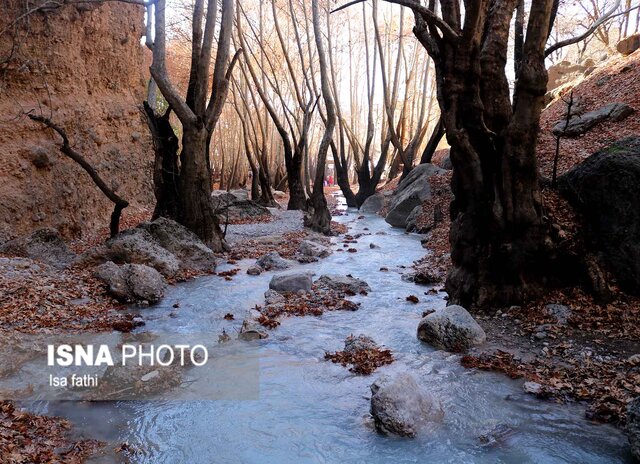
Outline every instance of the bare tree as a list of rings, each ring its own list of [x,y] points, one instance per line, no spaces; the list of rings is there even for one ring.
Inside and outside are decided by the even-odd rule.
[[[518,2],[514,0],[465,0],[464,9],[458,0],[440,2],[441,15],[435,12],[436,0],[431,0],[426,7],[416,0],[388,0],[410,8],[415,16],[414,34],[434,61],[437,81],[437,93],[447,137],[453,169],[452,187],[455,197],[451,207],[452,223],[450,237],[452,249],[452,268],[448,276],[446,286],[451,302],[471,307],[484,307],[517,303],[541,292],[552,256],[548,244],[536,162],[536,148],[538,125],[546,91],[545,46],[551,30],[557,6],[553,0],[531,2],[521,53],[522,57],[512,98],[505,70],[512,19]],[[361,1],[348,2],[341,9]]]
[[[333,99],[328,70],[328,64],[323,43],[318,0],[312,0],[312,18],[313,28],[318,55],[322,95],[324,102],[326,114],[325,130],[318,149],[316,170],[311,201],[313,212],[310,218],[305,219],[305,225],[319,232],[326,234],[330,234],[331,217],[324,194],[324,178],[326,158],[337,120],[335,105]]]
[[[234,15],[234,0],[221,0],[221,17],[211,87],[209,83],[210,69],[214,46],[218,7],[218,0],[208,0],[205,9],[205,0],[195,0],[192,17],[192,38],[189,80],[185,99],[181,95],[169,78],[166,63],[166,0],[157,0],[154,11],[155,33],[152,46],[153,58],[150,70],[153,80],[182,125],[181,151],[179,155],[174,150],[177,146],[165,147],[175,135],[169,126],[166,133],[154,138],[156,145],[164,148],[156,151],[156,156],[179,158],[179,171],[173,177],[177,195],[156,192],[159,205],[155,210],[176,220],[193,231],[214,250],[223,250],[226,246],[211,199],[212,186],[209,150],[211,138],[225,102],[232,70],[240,52],[230,59],[230,47]],[[151,129],[160,124],[163,117],[158,115],[147,105]],[[163,203],[175,199],[175,205]],[[162,187],[171,187],[169,182]]]

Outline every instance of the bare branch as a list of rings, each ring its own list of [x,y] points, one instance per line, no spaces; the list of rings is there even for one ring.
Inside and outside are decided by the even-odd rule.
[[[628,13],[631,11],[640,7],[639,4],[621,12],[615,13],[621,2],[621,0],[617,0],[611,9],[610,9],[599,18],[582,34],[559,42],[551,46],[545,50],[545,58],[555,51],[566,46],[574,44],[583,40],[595,33],[598,28],[608,21],[614,18]]]
[[[90,163],[79,153],[73,149],[70,145],[68,137],[64,129],[54,123],[47,117],[31,114],[26,115],[33,121],[39,122],[50,128],[60,135],[63,141],[60,151],[68,157],[79,164],[89,175],[96,185],[110,201],[114,203],[114,210],[111,217],[110,228],[111,237],[117,235],[119,228],[119,221],[122,210],[130,205],[128,202],[119,196],[111,189],[107,185]]]
[[[451,40],[455,40],[459,39],[459,35],[450,25],[428,8],[421,5],[414,0],[383,0],[389,3],[397,4],[412,9],[415,13],[420,14],[427,23],[437,27],[441,30],[444,36]],[[354,0],[344,5],[333,10],[331,13],[334,13],[356,4],[364,2],[366,0]]]

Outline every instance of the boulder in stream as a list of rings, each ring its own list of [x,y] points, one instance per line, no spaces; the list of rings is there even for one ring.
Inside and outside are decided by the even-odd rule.
[[[134,302],[138,303],[147,302],[152,304],[158,302],[163,297],[166,286],[166,282],[160,273],[154,269],[145,265],[135,264],[127,264],[119,266],[112,262],[107,262],[97,267],[95,271],[96,277],[107,285],[109,293],[115,298],[124,302]]]
[[[453,352],[463,352],[474,346],[484,343],[486,339],[486,335],[484,331],[471,315],[463,307],[456,305],[452,305],[436,311],[428,315],[422,319],[418,326],[417,335],[419,339],[437,348]]]
[[[432,194],[429,178],[434,175],[445,173],[446,171],[430,163],[425,163],[415,167],[411,171],[399,184],[391,199],[389,207],[389,211],[385,219],[391,226],[405,228],[407,225],[407,220],[412,211],[424,201],[430,199]]]
[[[319,258],[325,258],[331,254],[332,254],[332,250],[325,246],[310,240],[302,240],[296,253],[305,256]]]
[[[381,193],[376,193],[366,198],[360,207],[358,211],[365,213],[377,213],[383,208],[385,199],[384,195]]]
[[[262,314],[256,310],[249,310],[238,335],[238,338],[242,340],[249,341],[268,338],[268,335],[264,328],[259,321]]]
[[[384,375],[377,379],[371,386],[371,413],[374,419],[375,426],[379,433],[396,435],[404,437],[414,437],[427,422],[440,422],[444,415],[440,405],[418,385],[416,380],[410,373],[399,373],[394,376]]]
[[[142,264],[154,268],[166,277],[174,277],[180,269],[180,262],[174,254],[160,245],[147,230],[137,228],[124,231],[107,241],[105,245],[89,251],[82,258],[83,262],[98,264],[110,261],[120,264]]]
[[[329,289],[344,293],[348,295],[353,295],[371,292],[371,289],[367,283],[363,280],[353,277],[349,275],[345,276],[330,274],[324,274],[313,283],[319,288]]]
[[[203,271],[213,271],[216,267],[217,261],[212,250],[205,245],[195,234],[185,227],[175,221],[161,217],[151,222],[144,222],[137,227],[146,231],[156,240],[158,244],[175,255],[181,262],[183,268],[193,269]]]
[[[291,267],[291,262],[281,257],[279,253],[275,252],[270,252],[258,258],[255,264],[265,270],[283,270],[287,269]]]
[[[312,283],[311,274],[307,273],[290,273],[286,274],[279,274],[272,277],[269,286],[270,289],[280,293],[287,292],[295,292],[302,291],[307,292],[311,291]]]

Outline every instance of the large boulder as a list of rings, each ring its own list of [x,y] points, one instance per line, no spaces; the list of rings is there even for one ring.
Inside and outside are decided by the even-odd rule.
[[[640,294],[640,137],[630,137],[621,140],[591,156],[559,179],[560,191],[581,214],[584,219],[588,241],[600,259],[616,277],[620,286],[629,293]]]
[[[640,460],[640,397],[637,397],[628,404],[627,413],[627,420],[626,431],[631,448],[632,453],[636,459]]]
[[[346,276],[330,274],[324,274],[313,283],[319,288],[329,289],[352,295],[363,293],[367,293],[371,291],[371,289],[366,281],[350,276]]]
[[[627,37],[619,42],[616,47],[617,51],[625,56],[629,55],[634,52],[640,48],[640,34],[634,34],[628,37]]]
[[[166,286],[166,282],[160,273],[154,269],[144,265],[138,264],[127,264],[119,266],[112,262],[108,262],[98,266],[95,270],[96,277],[107,285],[109,293],[114,297],[124,302],[140,302],[157,303],[163,297]]]
[[[183,267],[203,271],[213,271],[216,267],[216,259],[212,250],[205,245],[195,234],[185,227],[175,221],[162,217],[150,222],[145,222],[137,226],[146,231],[163,247],[175,255],[181,262]]]
[[[370,387],[372,393],[370,410],[374,420],[376,429],[382,434],[392,434],[405,437],[415,437],[422,426],[429,422],[438,422],[442,420],[443,412],[439,404],[431,397],[423,391],[411,374],[401,373],[394,376],[385,375],[377,379]]]
[[[429,179],[432,175],[443,174],[444,170],[432,164],[422,164],[415,167],[399,184],[391,200],[389,207],[389,211],[385,219],[391,226],[405,228],[407,224],[407,219],[412,211],[424,201],[431,198],[431,191]]]
[[[168,250],[164,248],[153,238],[149,232],[143,229],[130,229],[122,232],[115,237],[107,241],[105,245],[89,252],[84,258],[85,261],[102,263],[100,262],[112,261],[119,264],[143,264],[154,268],[166,277],[174,277],[180,269],[180,262],[176,256]]]
[[[292,273],[290,274],[279,274],[272,277],[269,286],[270,289],[280,293],[301,291],[310,292],[312,287],[311,275],[308,273]]]
[[[48,228],[43,228],[35,231],[29,235],[21,237],[15,239],[4,243],[0,248],[0,253],[12,256],[27,258],[43,262],[57,268],[62,269],[70,265],[77,256],[69,250],[56,230]]]
[[[453,352],[463,352],[474,346],[484,343],[486,339],[486,335],[484,331],[475,320],[463,307],[456,305],[452,305],[436,311],[428,315],[422,319],[418,326],[417,335],[419,339],[437,348]]]
[[[383,208],[385,199],[383,193],[376,193],[366,198],[360,207],[359,211],[366,213],[377,213]]]
[[[283,258],[276,252],[270,252],[258,258],[255,264],[261,268],[268,271],[271,270],[283,270],[287,269],[291,267],[291,263]]]
[[[583,134],[595,126],[607,120],[616,122],[624,119],[633,113],[634,109],[624,103],[614,102],[606,105],[596,110],[585,113],[572,116],[567,124],[565,120],[557,122],[552,129],[553,135],[560,135],[570,137],[574,137]]]

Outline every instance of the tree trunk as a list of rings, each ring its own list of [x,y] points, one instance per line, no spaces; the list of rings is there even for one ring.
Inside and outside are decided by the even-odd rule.
[[[148,103],[144,101],[144,107],[147,117],[147,121],[153,138],[155,157],[153,178],[154,182],[154,192],[156,203],[152,219],[160,217],[174,218],[178,216],[179,177],[178,154],[178,140],[169,121],[170,110],[161,116],[157,115],[153,109]]]
[[[208,134],[206,128],[190,127],[183,127],[184,133],[182,139],[181,166],[179,189],[179,209],[178,222],[193,231],[198,237],[214,251],[220,251],[227,248],[215,212],[211,198],[212,189],[210,172],[207,161],[207,152]]]
[[[331,231],[331,216],[324,193],[324,179],[326,159],[333,135],[337,120],[335,106],[331,93],[328,72],[328,67],[321,32],[318,0],[312,0],[312,9],[313,27],[319,62],[322,94],[326,110],[326,117],[325,130],[318,149],[316,170],[311,201],[313,209],[311,217],[305,218],[305,225],[317,231],[329,235]]]
[[[431,163],[434,154],[441,140],[444,135],[445,131],[442,115],[438,120],[435,127],[433,132],[425,148],[421,157],[420,164]]]
[[[445,284],[452,302],[468,307],[484,307],[516,304],[540,294],[548,267],[548,251],[545,244],[546,235],[536,161],[536,140],[547,80],[543,57],[551,0],[533,3],[523,54],[528,57],[521,65],[512,106],[508,82],[504,72],[506,61],[509,26],[515,4],[515,0],[495,1],[495,7],[478,13],[480,21],[490,33],[481,41],[472,41],[443,45],[444,58],[437,63],[438,94],[448,141],[451,146],[450,154],[453,167],[452,188],[455,199],[451,206],[452,222],[450,236],[453,266]]]

